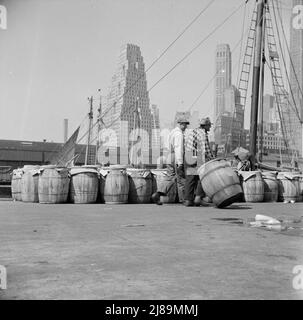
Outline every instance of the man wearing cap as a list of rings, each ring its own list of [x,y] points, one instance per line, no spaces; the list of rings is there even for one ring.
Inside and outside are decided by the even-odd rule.
[[[179,202],[184,202],[185,184],[184,158],[184,137],[185,131],[189,123],[188,119],[183,115],[178,118],[177,123],[178,123],[177,127],[173,129],[170,133],[169,138],[170,151],[168,163],[168,170],[172,172],[172,175],[176,176],[178,193]],[[160,196],[166,193],[162,190],[157,190],[152,196],[153,201],[158,204],[161,204],[160,200]]]
[[[185,200],[184,202],[185,206],[192,206],[194,205],[199,206],[203,203],[201,201],[204,194],[200,180],[197,172],[198,168],[206,162],[212,160],[214,157],[211,150],[208,138],[208,133],[211,127],[211,120],[207,117],[200,120],[200,124],[199,128],[192,130],[187,134],[186,139],[185,164],[186,179],[185,184]]]

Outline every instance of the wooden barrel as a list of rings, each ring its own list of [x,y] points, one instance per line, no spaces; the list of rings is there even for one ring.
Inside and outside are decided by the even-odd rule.
[[[264,198],[264,184],[261,173],[260,171],[239,171],[238,173],[241,177],[242,183],[242,187],[243,189],[245,202],[263,202]]]
[[[105,203],[110,204],[123,204],[128,203],[129,185],[128,175],[127,175],[125,166],[114,165],[109,167],[109,172],[106,178],[104,188],[104,197]]]
[[[22,201],[21,192],[21,181],[23,173],[23,170],[19,168],[14,170],[13,171],[11,185],[11,189],[12,199],[15,201]]]
[[[177,188],[176,177],[172,175],[170,171],[166,169],[153,169],[151,171],[153,179],[153,189],[152,193],[159,191],[166,193],[166,196],[161,196],[159,200],[163,203],[174,203],[176,202],[177,192]]]
[[[240,200],[243,196],[243,192],[238,175],[235,172],[231,167],[229,162],[224,159],[215,159],[208,162],[203,165],[198,169],[198,173],[200,178],[203,190],[206,194],[218,208],[223,208],[235,202]]]
[[[39,202],[42,203],[48,204],[63,203],[67,202],[68,195],[69,191],[70,178],[68,169],[65,167],[59,167],[50,165],[48,166],[42,166],[39,178],[39,183],[38,187],[39,195]]]
[[[129,177],[129,191],[128,202],[131,203],[150,203],[151,201],[152,189],[152,176],[150,170],[144,169],[127,168],[127,173]]]
[[[299,179],[299,201],[302,202],[303,200],[303,176],[301,175]]]
[[[39,202],[38,193],[39,169],[39,166],[30,165],[26,165],[22,168],[23,172],[21,180],[21,198],[23,202]]]
[[[262,172],[262,175],[264,183],[264,202],[277,202],[278,200],[279,188],[279,184],[277,178],[277,172],[273,171],[266,171]]]
[[[110,171],[109,167],[102,167],[98,169],[99,173],[99,190],[98,195],[97,202],[101,203],[105,203],[104,195],[104,191],[106,178],[108,174]]]
[[[99,185],[98,172],[97,167],[91,166],[83,166],[81,167],[72,167],[70,170],[71,179],[70,184],[70,201],[73,203],[83,204],[88,203],[95,203],[97,199]]]
[[[299,193],[300,185],[298,176],[297,176],[290,172],[279,172],[277,178],[279,182],[279,193],[278,200],[281,201],[289,201],[293,202],[299,200]]]

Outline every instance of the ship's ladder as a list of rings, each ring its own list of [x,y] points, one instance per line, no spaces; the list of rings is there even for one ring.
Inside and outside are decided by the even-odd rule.
[[[265,25],[266,35],[267,41],[269,62],[269,66],[271,73],[272,83],[275,100],[279,117],[280,123],[280,127],[286,149],[289,150],[296,150],[292,140],[293,135],[290,115],[289,100],[287,90],[285,89],[282,72],[281,70],[280,59],[275,38],[273,26],[270,11],[268,5],[265,6],[266,14]]]

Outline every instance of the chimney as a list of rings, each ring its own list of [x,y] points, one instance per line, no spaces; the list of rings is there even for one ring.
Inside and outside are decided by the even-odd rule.
[[[64,128],[64,144],[68,139],[68,119],[64,119],[64,124],[63,122]]]

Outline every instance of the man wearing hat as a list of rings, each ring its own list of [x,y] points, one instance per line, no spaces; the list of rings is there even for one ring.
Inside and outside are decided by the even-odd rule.
[[[176,176],[177,181],[178,193],[179,202],[184,202],[185,185],[184,156],[184,135],[188,125],[189,121],[185,115],[180,115],[177,121],[177,126],[170,133],[169,138],[170,152],[168,162],[168,168],[172,173],[173,176]],[[157,190],[152,196],[153,201],[158,204],[161,204],[160,200],[160,196],[165,194],[165,190]]]
[[[206,162],[212,160],[214,157],[211,150],[208,138],[208,133],[211,127],[211,122],[209,118],[203,118],[199,121],[200,125],[199,128],[194,129],[189,132],[186,138],[185,165],[186,178],[185,185],[185,199],[184,204],[187,206],[192,206],[194,205],[199,206],[203,203],[201,201],[204,194],[200,180],[197,172],[198,168]]]

